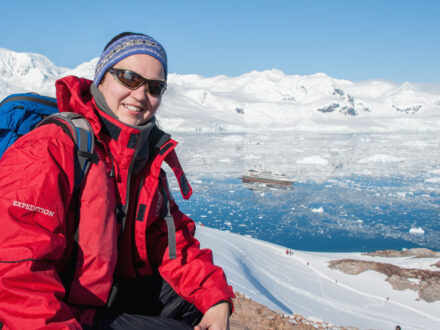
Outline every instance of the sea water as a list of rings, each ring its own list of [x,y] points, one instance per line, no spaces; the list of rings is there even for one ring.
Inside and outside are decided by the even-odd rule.
[[[379,193],[375,190],[369,191],[367,186],[374,183],[361,178],[350,178],[350,185],[335,182],[318,184],[312,182],[298,183],[291,189],[279,189],[256,184],[249,190],[249,184],[244,185],[239,179],[221,180],[207,178],[198,181],[194,186],[195,193],[190,202],[178,199],[181,210],[191,216],[200,225],[204,225],[245,235],[282,245],[294,249],[314,251],[333,251],[343,252],[424,247],[440,251],[440,218],[439,207],[440,195],[436,193],[425,195],[419,192],[405,197],[393,191],[392,187],[383,187]],[[365,189],[359,188],[366,184]]]
[[[236,134],[182,134],[181,159],[193,187],[194,193],[190,201],[183,201],[176,192],[174,194],[182,211],[188,214],[199,224],[250,236],[294,249],[314,251],[366,251],[420,247],[440,250],[440,169],[439,138],[437,134],[281,134],[267,133],[262,135]],[[241,173],[255,165],[286,174],[296,181],[289,189],[261,184],[247,184],[240,181]]]

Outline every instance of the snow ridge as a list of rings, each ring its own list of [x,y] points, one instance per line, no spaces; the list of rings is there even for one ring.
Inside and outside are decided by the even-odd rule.
[[[440,86],[432,85],[414,84],[407,82],[401,84],[378,80],[355,82],[330,77],[324,73],[303,76],[297,75],[288,75],[277,69],[262,71],[254,71],[234,77],[223,76],[205,77],[198,75],[188,75],[170,74],[168,79],[169,87],[163,98],[163,104],[158,118],[164,128],[171,131],[206,132],[237,132],[261,130],[287,130],[353,132],[365,131],[372,132],[407,131],[440,131]],[[19,53],[0,48],[0,98],[14,92],[32,91],[54,96],[55,92],[54,84],[55,80],[67,75],[75,75],[92,79],[97,58],[71,69],[58,67],[42,55],[31,53]]]

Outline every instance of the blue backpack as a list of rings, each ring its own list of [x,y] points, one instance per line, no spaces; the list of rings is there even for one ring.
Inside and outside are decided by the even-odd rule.
[[[76,146],[77,161],[75,165],[75,188],[79,185],[82,179],[86,174],[90,166],[90,162],[95,160],[96,156],[94,152],[95,139],[92,128],[87,120],[79,114],[68,112],[58,113],[57,103],[56,99],[34,93],[9,94],[0,104],[0,157],[16,140],[36,127],[51,123],[56,124],[63,128],[63,131],[71,137]]]

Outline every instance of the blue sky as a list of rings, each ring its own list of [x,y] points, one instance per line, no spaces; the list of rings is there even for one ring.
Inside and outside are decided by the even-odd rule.
[[[188,0],[161,1],[69,0],[15,0],[1,2],[0,47],[20,52],[33,52],[43,54],[57,65],[72,68],[99,55],[107,41],[120,32],[131,31],[149,34],[159,40],[166,48],[169,59],[169,71],[181,74],[198,74],[209,77],[221,74],[235,76],[254,70],[279,69],[286,73],[303,75],[323,72],[333,77],[357,81],[369,79],[380,79],[432,83],[440,83],[440,1],[436,0],[289,0],[216,1]]]

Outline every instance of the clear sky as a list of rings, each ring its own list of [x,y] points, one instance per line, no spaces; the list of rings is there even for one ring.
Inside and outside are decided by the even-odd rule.
[[[0,5],[0,47],[20,52],[33,52],[43,54],[57,65],[71,68],[100,55],[107,41],[120,32],[131,31],[149,34],[159,40],[166,48],[169,60],[169,71],[181,74],[195,73],[208,77],[221,74],[235,76],[254,70],[279,69],[288,74],[298,74],[302,75],[323,72],[333,77],[356,81],[372,79],[434,83],[440,83],[440,0],[434,0],[189,0],[122,1],[110,0],[1,0]]]

